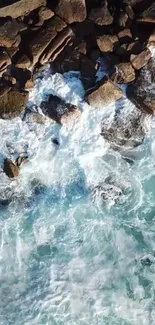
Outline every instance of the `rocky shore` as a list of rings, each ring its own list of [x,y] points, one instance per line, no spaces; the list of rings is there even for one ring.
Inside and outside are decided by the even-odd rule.
[[[155,46],[155,6],[154,1],[136,0],[52,0],[9,0],[0,2],[0,3],[0,118],[6,119],[18,116],[26,109],[29,96],[29,90],[33,88],[35,76],[46,63],[50,64],[52,73],[64,73],[70,71],[79,71],[86,93],[85,98],[90,106],[101,108],[113,101],[119,100],[123,97],[122,84],[128,85],[127,92],[127,97],[143,112],[151,114],[155,112],[154,72],[155,66],[150,49]],[[72,105],[66,104],[55,96],[50,96],[47,102],[41,102],[41,108],[43,113],[53,120],[61,124],[65,123],[70,115],[79,116],[79,109]],[[105,65],[107,71],[104,77],[98,82],[96,74],[99,69],[104,70]],[[18,173],[15,167],[11,168],[11,175],[14,168],[16,176]]]

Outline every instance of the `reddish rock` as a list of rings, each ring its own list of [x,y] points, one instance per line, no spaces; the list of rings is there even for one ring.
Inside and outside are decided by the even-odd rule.
[[[124,84],[132,82],[135,80],[135,71],[132,66],[129,62],[125,63],[121,63],[116,66],[116,71],[111,77],[112,81],[119,84]]]
[[[74,22],[81,22],[85,20],[87,15],[86,11],[86,7],[85,0],[58,0],[58,4],[55,9],[55,13],[62,19],[67,23],[70,24]]]
[[[114,47],[117,43],[118,41],[118,37],[115,35],[105,35],[97,37],[97,44],[101,52],[113,52],[114,48]]]
[[[145,50],[140,53],[141,54],[136,55],[132,54],[130,58],[131,63],[134,68],[134,69],[138,70],[145,66],[151,57],[151,53],[149,49],[145,49]]]
[[[90,106],[94,107],[95,108],[103,108],[105,107],[112,102],[113,102],[119,99],[123,96],[123,94],[122,90],[115,85],[110,79],[105,78],[99,82],[93,89],[88,90],[88,91],[86,94],[86,98]]]
[[[13,160],[8,159],[7,157],[4,161],[3,170],[6,175],[10,178],[13,178],[18,177],[19,173],[19,168],[11,161]]]
[[[15,20],[9,19],[0,26],[0,46],[5,47],[9,47],[7,48],[14,47],[18,47],[19,44],[21,39],[20,36],[19,34],[18,36],[19,29],[18,22]]]
[[[105,1],[104,6],[96,8],[93,8],[90,13],[88,18],[92,21],[97,25],[103,26],[104,25],[111,25],[113,22],[113,18],[108,9],[108,8],[107,4],[108,5],[107,1]]]
[[[32,65],[34,66],[39,60],[41,56],[49,44],[54,40],[58,33],[66,27],[66,24],[59,18],[54,16],[44,24],[44,26],[38,32],[35,36],[29,43],[29,51],[31,55],[32,59]]]
[[[11,16],[9,17],[15,18],[27,15],[30,12],[36,9],[41,6],[46,6],[46,0],[19,0],[21,1],[17,1],[10,5],[8,5],[5,7],[0,8],[0,17],[6,17]]]

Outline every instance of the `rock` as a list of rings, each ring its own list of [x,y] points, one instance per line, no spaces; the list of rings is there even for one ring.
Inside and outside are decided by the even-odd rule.
[[[25,87],[26,82],[29,80],[31,80],[32,76],[31,71],[27,69],[18,68],[13,65],[10,65],[9,67],[8,65],[7,74],[10,76],[14,77],[16,80],[16,87],[18,87],[20,89],[24,89]]]
[[[112,183],[108,184],[108,180],[105,180],[105,183],[100,184],[95,187],[93,193],[93,199],[98,200],[102,199],[102,203],[104,203],[108,202],[112,204],[113,205],[119,202],[119,199],[122,193],[122,190],[116,185]]]
[[[133,85],[128,88],[127,91],[127,95],[130,100],[141,110],[147,113],[154,113],[155,111],[155,65],[155,61],[152,57],[147,64],[146,66],[141,69],[137,78]]]
[[[50,95],[48,101],[49,102],[42,102],[41,104],[41,108],[44,114],[55,121],[63,125],[67,125],[71,124],[79,117],[80,113],[79,109],[75,106],[74,105],[65,103],[65,102],[56,96]]]
[[[104,139],[108,141],[113,149],[118,150],[127,148],[128,150],[138,146],[138,145],[142,144],[145,137],[146,131],[144,125],[144,121],[145,115],[142,114],[142,112],[134,107],[128,111],[127,111],[125,106],[124,108],[124,102],[122,101],[124,100],[120,101],[115,114],[107,123],[107,118],[103,118],[102,122],[101,133],[101,134],[104,138]]]
[[[22,164],[26,162],[28,162],[28,156],[21,156],[21,155],[17,157],[16,161],[16,165],[18,168],[21,167]]]
[[[41,6],[38,12],[40,18],[41,17],[44,21],[49,19],[53,17],[54,16],[54,12],[50,9],[46,7],[42,6],[42,8]]]
[[[114,47],[118,42],[118,37],[115,35],[105,35],[97,37],[97,44],[101,52],[113,52],[114,48]]]
[[[143,50],[140,54],[136,55],[132,54],[130,58],[130,61],[132,65],[134,68],[134,69],[138,70],[145,66],[151,57],[151,51],[148,49]]]
[[[29,43],[29,52],[31,56],[32,60],[32,65],[34,66],[39,60],[41,56],[44,52],[48,45],[52,42],[59,32],[63,30],[66,26],[66,23],[64,22],[59,18],[54,16],[44,24],[44,26],[39,30],[35,36]]]
[[[135,42],[130,43],[127,48],[127,51],[130,52],[130,56],[132,54],[136,54],[136,55],[140,53],[141,51],[142,53],[142,45],[139,41],[135,41]]]
[[[45,51],[40,57],[40,63],[43,64],[44,64],[50,61],[54,61],[59,54],[60,54],[71,39],[72,35],[73,35],[72,30],[70,27],[66,27],[51,43]]]
[[[0,46],[9,48],[12,47],[18,47],[19,44],[21,39],[20,36],[19,34],[18,36],[19,29],[18,22],[16,20],[8,19],[0,26]]]
[[[91,62],[96,62],[96,61],[100,56],[100,51],[97,49],[95,49],[91,51],[90,54],[90,59],[93,61]]]
[[[85,56],[82,56],[80,62],[80,71],[82,76],[85,77],[92,77],[90,78],[94,77],[97,71],[97,67],[95,63],[93,63],[90,59]]]
[[[130,43],[132,40],[132,35],[131,30],[126,28],[126,29],[121,30],[118,34],[118,38],[121,44],[126,43]]]
[[[119,26],[122,27],[128,27],[130,25],[131,21],[129,18],[127,13],[123,11],[122,11],[119,16],[118,23]]]
[[[0,52],[0,74],[1,76],[4,72],[5,71],[7,70],[7,66],[11,64],[11,59],[5,50],[5,49],[2,48]]]
[[[87,42],[83,41],[81,42],[76,46],[75,45],[75,50],[79,52],[81,54],[86,55],[87,53],[87,49],[88,45]]]
[[[20,115],[25,108],[27,104],[29,94],[28,93],[28,92],[18,90],[14,88],[10,89],[9,90],[9,91],[4,93],[0,95],[0,118],[13,118]]]
[[[113,22],[113,18],[109,11],[107,6],[108,4],[106,0],[105,0],[104,5],[104,6],[96,8],[93,8],[90,13],[88,17],[91,21],[92,21],[97,25],[103,26],[104,25],[111,25]]]
[[[115,68],[116,68],[116,72],[111,76],[112,81],[119,84],[124,84],[132,82],[135,80],[135,71],[131,64],[128,62],[124,63],[122,63],[118,64]]]
[[[134,12],[131,6],[130,5],[126,5],[128,6],[125,6],[125,11],[128,15],[128,16],[132,21],[134,18]]]
[[[58,0],[58,4],[55,9],[55,13],[62,19],[67,23],[70,24],[76,22],[81,22],[85,20],[87,15],[86,11],[86,7],[85,0]]]
[[[114,101],[118,100],[119,99],[123,96],[123,94],[122,90],[117,87],[110,79],[104,78],[92,89],[88,90],[86,94],[86,98],[90,106],[97,108],[102,108]]]
[[[0,8],[0,17],[6,17],[11,16],[9,17],[15,18],[23,16],[25,16],[30,12],[36,9],[41,6],[46,6],[46,0],[19,0],[21,1],[17,1],[5,7]]]
[[[10,178],[13,178],[18,177],[19,173],[19,169],[18,168],[10,159],[6,158],[4,161],[4,163],[3,170],[6,175]]]
[[[30,60],[26,54],[21,53],[20,56],[18,53],[18,59],[15,60],[15,66],[18,68],[25,69],[26,67],[26,69],[30,68],[31,64]],[[14,60],[13,61],[14,63]]]
[[[2,76],[3,80],[4,80],[11,84],[12,86],[16,84],[16,79],[13,77],[8,75],[7,72],[5,74],[4,72]]]

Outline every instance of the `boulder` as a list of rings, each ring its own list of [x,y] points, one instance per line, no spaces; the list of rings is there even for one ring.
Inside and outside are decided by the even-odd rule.
[[[46,6],[46,0],[22,0],[15,2],[12,4],[5,6],[4,5],[1,9],[0,7],[0,17],[6,17],[11,16],[9,17],[15,18],[27,15],[30,12],[36,9],[41,6]]]
[[[112,81],[119,84],[124,84],[132,82],[135,80],[135,71],[130,62],[125,62],[127,63],[121,63],[116,66],[115,65],[116,70],[111,77]]]
[[[58,0],[58,3],[55,9],[55,13],[62,19],[67,23],[70,24],[76,22],[81,22],[85,20],[87,15],[86,8],[85,0]]]
[[[108,6],[107,6],[108,4],[106,0],[105,0],[104,5],[104,6],[96,8],[93,8],[90,13],[88,17],[91,21],[92,21],[97,25],[103,26],[104,25],[111,25],[113,22],[113,18],[109,10],[108,11]]]
[[[19,55],[18,53],[18,58],[12,61],[15,62],[15,66],[18,68],[25,69],[26,67],[26,69],[30,68],[31,64],[30,60],[26,54],[20,53]]]
[[[119,99],[123,96],[123,94],[122,90],[115,85],[110,79],[105,78],[99,82],[95,87],[91,89],[86,92],[86,99],[90,106],[97,108],[102,108],[114,101],[118,100]]]
[[[7,157],[4,161],[3,170],[6,175],[10,178],[13,178],[18,177],[19,173],[19,168],[11,161],[13,160],[8,159]]]
[[[66,26],[66,23],[59,18],[55,16],[54,16],[44,24],[42,28],[37,33],[34,37],[29,43],[29,52],[31,56],[32,63],[33,67],[39,60],[41,56],[44,52],[47,47],[55,38],[59,32],[63,30]]]
[[[151,57],[151,52],[148,48],[144,50],[139,54],[137,55],[132,54],[130,58],[130,61],[132,65],[134,68],[134,69],[138,70],[145,66]]]
[[[2,48],[0,52],[0,75],[1,75],[6,71],[7,67],[7,66],[11,64],[11,59],[10,57],[5,50],[5,49]]]
[[[114,48],[114,47],[118,42],[118,37],[115,35],[101,35],[103,36],[98,36],[97,39],[97,44],[101,52],[113,52]]]
[[[40,6],[38,13],[40,18],[44,20],[43,21],[47,20],[53,17],[54,16],[54,12],[50,9],[46,7],[42,6],[41,8]]]
[[[28,92],[18,90],[18,89],[13,88],[11,89],[10,89],[6,92],[0,93],[0,118],[13,118],[20,115],[22,112],[26,107],[29,95]]]
[[[0,46],[9,48],[12,47],[18,47],[19,44],[21,39],[20,36],[19,34],[18,36],[19,29],[18,22],[16,20],[8,19],[2,24],[1,23],[0,30]]]
[[[68,125],[73,123],[78,116],[79,118],[80,113],[79,109],[75,106],[71,104],[66,103],[62,100],[56,96],[52,95],[50,95],[48,101],[49,102],[42,102],[41,104],[41,108],[44,114],[46,115],[53,120],[63,125]]]
[[[8,65],[7,74],[10,76],[15,78],[16,80],[16,87],[18,87],[20,89],[24,89],[25,87],[26,82],[32,78],[32,74],[30,70],[26,69],[19,68],[15,67],[17,66],[11,65],[9,67]]]
[[[152,57],[152,59],[150,59],[146,66],[141,69],[138,76],[136,80],[132,86],[128,87],[127,91],[127,95],[130,100],[140,109],[148,113],[154,113],[155,111],[155,65],[155,61]]]

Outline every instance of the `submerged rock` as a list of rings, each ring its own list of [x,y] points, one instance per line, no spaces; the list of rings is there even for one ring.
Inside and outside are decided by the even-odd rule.
[[[123,93],[121,89],[113,83],[110,79],[104,78],[93,88],[87,91],[86,95],[86,99],[91,107],[102,108],[107,105],[123,97]]]
[[[109,182],[108,184],[108,180],[105,180],[105,183],[97,185],[94,189],[93,197],[95,200],[99,199],[99,200],[101,199],[103,203],[106,202],[112,202],[110,203],[114,204],[118,203],[120,197],[122,193],[122,191],[118,186],[113,183]]]
[[[19,174],[19,170],[18,166],[13,163],[12,160],[11,160],[7,158],[4,161],[4,163],[3,170],[6,175],[10,178],[13,178],[18,176]]]

